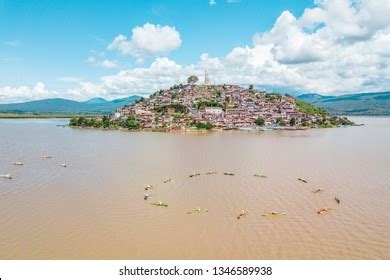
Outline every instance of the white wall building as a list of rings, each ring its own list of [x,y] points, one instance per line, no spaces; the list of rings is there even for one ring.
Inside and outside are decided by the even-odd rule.
[[[206,107],[205,110],[206,113],[211,114],[219,115],[223,113],[223,112],[222,108],[218,107]]]

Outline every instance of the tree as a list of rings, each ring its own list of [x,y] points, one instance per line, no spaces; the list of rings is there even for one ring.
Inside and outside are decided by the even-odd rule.
[[[135,117],[131,116],[130,116],[125,120],[124,125],[125,127],[129,129],[138,129],[140,127],[140,123],[139,122]]]
[[[251,83],[251,86],[250,84],[248,88],[251,92],[254,88],[254,87]]]
[[[290,120],[290,122],[289,122],[291,126],[295,126],[296,122],[295,116],[294,118],[293,116]]]
[[[265,124],[265,120],[261,117],[259,117],[255,120],[255,124],[259,126],[263,126]]]
[[[72,118],[70,121],[70,126],[78,126],[78,118]]]
[[[86,118],[84,117],[80,117],[78,120],[78,126],[85,126],[86,120]]]
[[[281,126],[285,126],[286,124],[286,122],[282,119],[284,118],[278,117],[277,119],[277,123]]]
[[[196,125],[194,126],[198,128],[196,129],[204,129],[209,130],[213,128],[215,126],[209,122],[205,123],[197,122],[195,121],[191,124]]]
[[[103,127],[107,128],[108,127],[109,127],[111,122],[109,117],[105,115],[105,117],[104,115],[102,119]]]
[[[193,75],[192,75],[188,77],[187,80],[188,84],[193,84],[198,82],[199,80],[199,78],[197,76]]]

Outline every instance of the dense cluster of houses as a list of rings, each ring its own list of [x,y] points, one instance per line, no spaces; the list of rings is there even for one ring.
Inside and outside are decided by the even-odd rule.
[[[235,85],[201,85],[190,84],[174,86],[169,89],[156,92],[147,99],[142,100],[131,105],[119,109],[110,116],[114,120],[126,118],[132,116],[139,120],[142,128],[157,129],[161,128],[168,129],[185,129],[190,127],[195,123],[210,123],[215,127],[225,129],[254,128],[258,127],[255,122],[259,117],[264,121],[264,125],[275,127],[283,125],[291,126],[308,125],[316,122],[318,116],[314,115],[308,115],[299,111],[295,103],[295,99],[290,96],[283,96],[278,94],[262,92],[256,90],[252,88],[245,88]]]

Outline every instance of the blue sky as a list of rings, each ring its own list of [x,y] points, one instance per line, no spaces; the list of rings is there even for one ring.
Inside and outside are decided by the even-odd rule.
[[[283,89],[288,92],[316,92],[332,94],[370,90],[383,90],[389,85],[389,80],[377,81],[388,74],[388,59],[382,60],[382,64],[366,75],[357,72],[368,63],[379,64],[377,57],[368,62],[362,61],[362,65],[356,65],[357,73],[339,73],[328,65],[333,62],[326,50],[331,45],[341,52],[348,51],[343,44],[356,49],[359,55],[365,56],[360,44],[372,45],[375,39],[386,50],[389,22],[384,18],[372,27],[359,13],[386,13],[388,6],[384,0],[381,9],[373,10],[371,3],[358,5],[348,0],[339,0],[344,6],[334,1],[242,0],[216,0],[214,5],[210,0],[164,1],[160,0],[132,1],[36,1],[0,0],[0,102],[9,102],[55,96],[82,99],[97,96],[111,98],[139,93],[149,93],[159,87],[167,86],[169,82],[180,82],[187,73],[201,74],[205,64],[215,82],[227,82],[244,84],[253,83],[259,87]],[[330,79],[311,84],[312,71],[322,71]],[[155,48],[150,49],[141,42],[151,43],[160,33],[162,37]],[[133,29],[139,27],[141,41],[132,40]],[[331,80],[335,78],[345,82],[345,88],[332,84]],[[114,46],[113,40],[121,34],[127,36]],[[166,81],[153,83],[153,78]],[[331,19],[336,22],[337,26],[332,26]],[[312,52],[317,47],[323,48]],[[163,42],[166,36],[168,42]]]

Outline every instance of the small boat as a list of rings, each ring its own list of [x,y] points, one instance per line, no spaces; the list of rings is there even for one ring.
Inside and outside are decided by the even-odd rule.
[[[242,212],[238,215],[237,219],[240,219],[247,215],[249,213],[246,211],[240,211]]]
[[[340,199],[337,195],[335,198],[335,200],[339,205],[340,203]]]
[[[283,212],[279,212],[273,211],[271,212],[262,214],[261,216],[272,217],[281,217],[287,215],[287,213]]]
[[[222,174],[224,174],[225,175],[232,176],[236,175],[234,173],[226,172]]]
[[[187,214],[194,214],[207,213],[208,211],[208,209],[202,209],[198,207],[198,208],[191,210],[188,211]]]
[[[0,175],[1,178],[10,179],[12,179],[12,176],[9,174],[2,174],[4,175]]]
[[[68,166],[64,163],[63,163],[59,165],[63,167],[65,168]]]
[[[330,210],[332,209],[330,208],[322,208],[318,210],[317,213],[318,214],[323,214],[329,211]]]
[[[42,156],[43,159],[52,159],[52,156],[46,155]]]
[[[156,202],[152,202],[149,204],[162,207],[168,207],[168,204],[164,203],[160,201]]]
[[[320,188],[312,192],[314,193],[318,193],[322,191],[324,191],[324,189]]]
[[[254,176],[260,178],[267,178],[267,176],[259,174],[255,174]]]
[[[298,180],[304,183],[307,183],[307,180],[300,178],[298,178]]]
[[[189,176],[190,178],[202,175],[199,173],[194,173]]]
[[[144,196],[144,200],[147,200],[149,196],[149,194],[145,194]]]
[[[207,174],[206,175],[218,174],[217,173],[216,171],[210,171],[205,173]]]
[[[24,162],[23,161],[16,161],[12,164],[16,166],[20,166],[24,165]]]
[[[152,186],[148,184],[149,185],[146,185],[145,189],[146,191],[153,188],[152,187]]]
[[[164,181],[164,183],[168,183],[173,181],[173,179],[169,177],[167,177]]]

